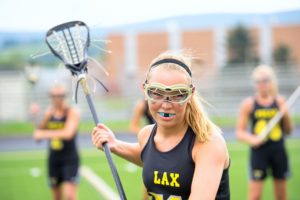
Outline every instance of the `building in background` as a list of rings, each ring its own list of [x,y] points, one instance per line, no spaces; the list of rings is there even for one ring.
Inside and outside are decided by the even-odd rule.
[[[191,55],[198,57],[202,60],[201,65],[202,73],[204,74],[216,72],[227,64],[228,52],[226,47],[227,37],[230,31],[238,25],[243,25],[248,29],[254,42],[254,50],[261,63],[272,64],[272,54],[277,47],[283,45],[289,48],[291,58],[294,65],[300,67],[300,10],[265,14],[217,14],[195,15],[174,17],[161,20],[157,20],[112,28],[108,32],[107,39],[113,42],[107,46],[113,53],[106,57],[104,65],[108,67],[111,74],[111,86],[117,90],[121,87],[117,82],[127,77],[138,80],[142,79],[149,64],[159,53],[169,50],[174,50],[183,49],[190,51]]]

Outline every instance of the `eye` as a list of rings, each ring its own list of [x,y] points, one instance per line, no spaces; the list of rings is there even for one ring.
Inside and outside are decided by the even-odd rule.
[[[163,97],[163,95],[159,93],[154,91],[148,90],[148,95],[150,98],[157,99],[162,99]]]
[[[181,101],[185,100],[188,96],[188,94],[186,93],[184,94],[179,94],[172,96],[172,100],[177,101]]]

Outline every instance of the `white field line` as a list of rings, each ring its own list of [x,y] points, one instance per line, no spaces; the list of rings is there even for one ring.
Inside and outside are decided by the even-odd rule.
[[[105,199],[110,200],[116,200],[120,199],[119,197],[108,185],[87,166],[84,166],[80,167],[80,172],[81,176],[85,178]]]

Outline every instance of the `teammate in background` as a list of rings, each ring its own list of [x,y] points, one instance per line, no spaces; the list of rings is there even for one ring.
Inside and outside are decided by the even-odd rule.
[[[143,166],[143,180],[149,196],[153,199],[181,199],[185,200],[214,199],[229,199],[229,156],[227,150],[226,144],[218,127],[212,123],[203,110],[202,106],[197,96],[192,80],[192,74],[190,70],[190,63],[185,56],[166,53],[157,57],[151,64],[144,84],[143,84],[145,95],[147,99],[150,112],[156,122],[155,124],[145,126],[138,134],[138,143],[129,143],[116,139],[114,134],[108,127],[103,124],[99,124],[92,132],[92,137],[94,145],[99,149],[103,148],[102,143],[107,142],[112,152],[140,166]]]
[[[255,84],[255,93],[253,97],[246,98],[241,104],[236,133],[238,139],[245,142],[251,146],[250,167],[250,178],[248,192],[248,200],[256,200],[261,198],[263,187],[263,182],[267,176],[270,168],[274,179],[274,190],[276,199],[284,200],[287,199],[286,180],[289,175],[288,157],[286,151],[284,143],[284,134],[290,134],[292,131],[292,126],[285,99],[278,94],[278,88],[275,74],[272,67],[262,65],[255,68],[252,75],[253,80]],[[272,129],[267,139],[263,140],[258,137],[259,134],[267,124],[269,120],[273,118],[278,112],[284,113],[282,120]],[[248,123],[250,123],[250,129],[248,129]]]
[[[44,114],[43,120],[35,131],[33,136],[35,140],[49,140],[48,172],[49,180],[49,184],[52,190],[54,200],[60,200],[64,197],[69,200],[73,200],[77,198],[76,196],[77,184],[79,180],[79,157],[75,141],[79,122],[79,112],[67,104],[65,100],[66,94],[66,88],[62,85],[56,84],[50,89],[49,94],[52,105]],[[32,110],[32,114],[36,114],[34,110]]]
[[[143,118],[145,118],[148,125],[152,124],[156,123],[155,122],[149,110],[148,104],[146,100],[139,100],[136,104],[133,111],[133,116],[130,122],[130,128],[129,126],[130,131],[137,135],[140,132],[141,128],[141,122]],[[148,200],[148,195],[146,189],[144,189],[143,192],[143,198],[144,200]]]
[[[130,131],[136,134],[138,134],[141,128],[141,122],[143,118],[145,118],[148,125],[149,124],[154,124],[155,122],[149,110],[148,104],[146,100],[139,100],[136,104],[133,111],[133,115],[131,120],[130,123],[130,128],[129,126]]]

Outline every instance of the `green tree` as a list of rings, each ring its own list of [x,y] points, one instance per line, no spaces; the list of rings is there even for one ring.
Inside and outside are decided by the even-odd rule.
[[[286,45],[282,44],[278,46],[277,46],[273,52],[273,62],[276,64],[287,64],[291,61],[291,57],[290,55],[291,53],[289,47]]]
[[[244,26],[240,25],[238,25],[238,26],[231,30],[227,38],[228,61],[228,64],[241,64],[257,62],[258,60],[257,56],[255,55],[254,48],[255,43],[250,34],[248,30]]]

